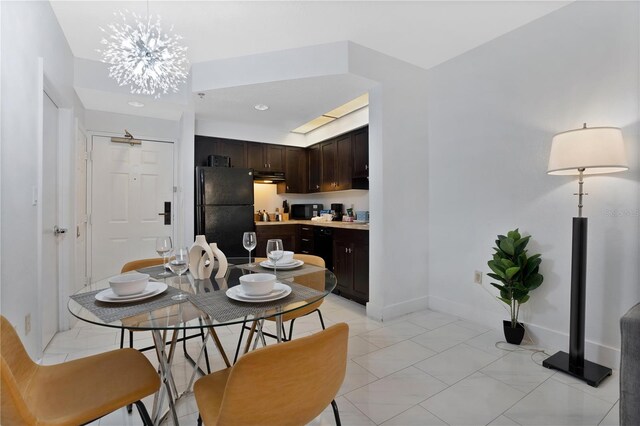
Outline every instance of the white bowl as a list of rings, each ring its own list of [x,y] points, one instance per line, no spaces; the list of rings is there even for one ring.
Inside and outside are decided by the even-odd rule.
[[[264,273],[257,273],[253,274],[243,275],[240,278],[241,287],[243,292],[248,295],[265,295],[269,293],[273,290],[276,280],[276,275]]]
[[[294,253],[293,251],[278,251],[280,250],[272,252],[277,254],[282,253],[282,256],[277,260],[277,264],[288,264],[292,262]],[[273,263],[271,260],[270,261]]]
[[[148,283],[149,275],[141,273],[127,273],[110,278],[109,283],[113,292],[119,296],[133,295],[134,294],[141,293],[146,287]]]

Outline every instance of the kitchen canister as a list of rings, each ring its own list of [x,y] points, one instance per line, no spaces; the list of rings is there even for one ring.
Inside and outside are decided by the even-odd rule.
[[[214,264],[214,255],[209,244],[208,244],[204,235],[197,235],[195,240],[189,250],[189,269],[194,279],[198,279],[198,280],[210,278]]]

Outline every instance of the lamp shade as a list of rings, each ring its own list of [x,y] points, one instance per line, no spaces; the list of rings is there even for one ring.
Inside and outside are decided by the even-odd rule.
[[[628,169],[624,144],[621,129],[610,127],[598,127],[571,130],[557,134],[553,137],[547,173],[554,175],[579,175],[579,169],[584,168],[584,174],[595,174],[619,172]]]

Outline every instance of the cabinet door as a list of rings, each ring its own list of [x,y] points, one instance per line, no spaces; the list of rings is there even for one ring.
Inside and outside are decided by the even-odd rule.
[[[216,138],[196,135],[194,145],[194,160],[195,166],[201,166],[205,167],[208,166],[208,155],[218,155],[219,138]]]
[[[289,193],[304,193],[307,186],[306,181],[306,154],[303,148],[291,147],[286,147],[285,152],[285,177],[286,181],[284,187],[284,192]],[[280,185],[278,191],[280,194]]]
[[[247,143],[247,167],[256,170],[267,170],[266,163],[264,159],[264,149],[263,144],[257,143]]]
[[[369,176],[368,165],[368,127],[355,131],[352,136],[353,160],[353,178],[365,178]]]
[[[308,179],[307,192],[312,193],[320,191],[321,179],[321,166],[320,145],[314,145],[308,149],[308,166],[309,164]]]
[[[321,161],[321,192],[326,192],[335,190],[336,184],[336,162],[337,154],[336,141],[332,140],[327,142],[321,143],[320,147]]]
[[[230,157],[231,167],[245,168],[247,163],[246,158],[246,142],[242,141],[230,140],[223,140],[219,140],[217,148],[218,155]]]
[[[349,253],[350,243],[340,240],[334,240],[333,248],[333,252],[334,273],[337,279],[337,289],[343,292],[347,295],[352,295],[353,277],[353,267],[352,258]]]
[[[351,134],[347,134],[336,138],[336,183],[333,190],[342,190],[351,189],[352,173],[353,162],[352,151]]]
[[[257,243],[255,251],[257,257],[266,257],[266,244],[269,239],[282,239],[284,250],[299,252],[299,230],[298,226],[293,224],[289,225],[284,225],[278,224],[276,225],[256,225],[256,237]]]
[[[268,144],[264,144],[265,150],[265,161],[267,165],[269,171],[285,172],[285,147],[283,146]]]
[[[369,298],[369,247],[368,243],[357,243],[353,245],[353,250],[351,254],[353,265],[353,293],[363,302],[368,302]],[[364,231],[355,231],[359,233]]]

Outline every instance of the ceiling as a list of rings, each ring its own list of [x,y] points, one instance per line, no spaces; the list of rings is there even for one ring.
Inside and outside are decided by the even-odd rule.
[[[543,16],[569,3],[552,1],[255,1],[169,1],[151,0],[148,5],[150,14],[159,14],[166,26],[173,25],[174,31],[184,37],[183,42],[188,48],[188,58],[194,63],[347,40],[427,69],[463,53]],[[347,76],[342,76],[255,85],[209,91],[203,100],[193,94],[197,118],[251,123],[290,130],[314,117],[334,108],[366,91],[366,82]],[[102,38],[100,27],[105,27],[114,19],[113,12],[124,9],[144,15],[147,8],[147,1],[50,1],[74,55],[79,58],[100,60],[97,49]],[[111,111],[132,98],[121,95],[104,95],[98,91],[84,90],[80,96],[86,108]],[[130,108],[127,113],[172,119],[171,111],[179,112],[181,105],[166,104],[148,97],[143,108]],[[271,109],[261,114],[252,107],[257,103],[267,104]]]

